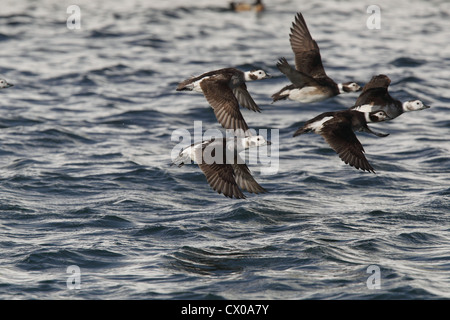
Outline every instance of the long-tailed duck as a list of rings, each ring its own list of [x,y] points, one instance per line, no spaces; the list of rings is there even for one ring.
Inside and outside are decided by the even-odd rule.
[[[5,80],[1,78],[0,79],[0,89],[7,88],[13,86],[13,84],[9,83]]]
[[[265,10],[265,7],[261,0],[255,0],[255,2],[251,4],[250,3],[238,2],[231,2],[230,5],[230,9],[237,12],[244,11],[252,11],[261,12]]]
[[[254,179],[244,160],[239,156],[239,152],[249,148],[263,146],[272,143],[261,136],[252,136],[243,138],[241,137],[214,139],[195,143],[183,149],[172,163],[180,167],[187,163],[196,162],[205,175],[209,185],[220,194],[223,193],[226,197],[242,199],[246,198],[241,189],[245,189],[249,192],[257,194],[268,191],[260,186]]]
[[[370,112],[361,112],[350,110],[345,110],[334,112],[325,112],[308,121],[294,133],[294,137],[305,133],[312,132],[322,135],[325,140],[338,154],[342,161],[358,169],[364,170],[375,173],[374,169],[369,163],[364,155],[364,150],[362,145],[357,138],[354,131],[361,131],[370,133],[381,137],[385,137],[389,134],[385,134],[372,131],[366,124],[370,122],[380,122],[389,119],[384,111]]]
[[[277,66],[280,71],[285,74],[292,83],[286,86],[276,93],[272,95],[273,102],[288,98],[303,103],[309,103],[324,100],[342,93],[360,91],[361,87],[357,83],[353,82],[337,83],[327,76],[322,63],[319,47],[316,42],[312,37],[308,29],[305,21],[300,11],[296,16],[290,34],[290,41],[292,49],[295,55],[295,69],[291,67],[285,58],[279,59]]]
[[[381,110],[385,111],[389,118],[393,119],[405,112],[422,110],[431,107],[426,105],[420,100],[411,100],[402,102],[394,98],[389,94],[388,89],[391,82],[388,76],[381,74],[372,77],[372,78],[364,87],[354,106],[349,109],[365,112],[371,112]]]
[[[235,68],[224,68],[217,70],[208,72],[185,80],[178,85],[176,89],[178,91],[189,90],[203,93],[208,102],[213,109],[217,119],[222,126],[227,129],[241,129],[247,132],[248,126],[239,109],[239,104],[244,107],[256,112],[260,112],[260,109],[252,98],[247,90],[245,82],[270,78],[269,74],[262,70],[248,71],[244,72]]]

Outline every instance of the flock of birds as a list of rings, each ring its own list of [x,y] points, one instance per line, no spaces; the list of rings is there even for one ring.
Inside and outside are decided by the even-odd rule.
[[[362,89],[356,82],[337,83],[326,75],[322,62],[319,47],[311,35],[301,13],[297,13],[290,32],[290,44],[295,56],[295,68],[291,67],[285,58],[280,58],[277,64],[278,69],[289,79],[291,83],[272,95],[273,102],[287,99],[303,103],[312,103],[324,100],[345,93],[362,91],[353,107],[345,110],[323,113],[307,121],[293,135],[294,137],[306,133],[313,132],[322,136],[330,146],[346,164],[361,170],[376,173],[364,155],[364,149],[354,132],[359,131],[367,132],[385,138],[388,134],[374,132],[368,127],[368,123],[380,122],[393,119],[405,112],[421,110],[429,107],[419,100],[413,100],[402,102],[392,97],[388,91],[390,80],[388,76],[382,74],[374,76]],[[186,79],[177,86],[176,91],[195,91],[203,94],[212,108],[217,119],[222,127],[235,130],[235,138],[212,139],[195,143],[183,149],[172,163],[180,167],[187,163],[195,162],[205,175],[208,183],[215,191],[228,197],[242,199],[246,198],[242,190],[257,194],[268,191],[256,182],[244,160],[239,156],[240,152],[248,148],[265,146],[272,143],[260,135],[252,135],[246,122],[240,111],[240,106],[256,112],[262,112],[247,90],[246,82],[266,79],[272,77],[263,70],[243,71],[233,68],[223,68]],[[261,1],[257,0],[253,5],[248,5],[245,10],[264,10]],[[0,89],[14,86],[3,79],[0,79]],[[238,11],[238,4],[232,4],[231,8]]]
[[[273,102],[287,99],[303,103],[314,103],[348,92],[361,92],[355,104],[349,109],[331,112],[325,112],[307,121],[293,135],[294,137],[305,133],[312,132],[321,135],[330,146],[346,164],[361,170],[376,173],[364,155],[364,149],[354,132],[359,131],[370,133],[380,137],[385,137],[389,134],[374,132],[368,127],[368,123],[380,122],[394,119],[405,112],[421,110],[429,107],[419,100],[413,100],[402,102],[389,95],[388,88],[391,81],[388,76],[382,74],[374,76],[363,88],[355,82],[337,83],[326,75],[322,62],[319,47],[311,35],[302,14],[298,12],[290,30],[290,44],[295,56],[295,68],[291,67],[285,58],[280,58],[276,67],[288,78],[291,83],[272,95]],[[187,163],[195,162],[203,172],[210,186],[219,193],[231,198],[245,198],[242,189],[255,194],[267,191],[253,179],[248,167],[238,153],[244,149],[271,144],[264,137],[252,135],[246,122],[240,111],[240,106],[256,112],[261,111],[247,90],[246,82],[266,79],[272,77],[263,70],[243,71],[233,68],[223,68],[189,78],[178,84],[176,91],[195,91],[203,94],[213,110],[220,125],[226,129],[233,129],[236,133],[234,138],[212,139],[195,143],[183,149],[172,163],[180,167]]]

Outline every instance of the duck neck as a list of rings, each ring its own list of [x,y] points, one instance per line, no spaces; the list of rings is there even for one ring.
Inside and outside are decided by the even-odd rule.
[[[370,112],[363,112],[364,114],[365,119],[367,123],[369,123],[373,122],[370,116]]]
[[[255,79],[255,78],[251,72],[252,71],[247,71],[245,72],[244,73],[244,80],[247,82],[256,80]]]
[[[248,148],[248,144],[246,142],[247,138],[243,137],[234,137],[234,146],[236,150],[244,150]]]
[[[406,101],[402,103],[402,110],[403,112],[407,112],[411,110],[408,108],[408,101]]]

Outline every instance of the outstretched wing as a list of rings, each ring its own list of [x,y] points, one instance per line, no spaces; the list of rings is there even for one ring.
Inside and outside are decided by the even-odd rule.
[[[249,169],[246,164],[233,164],[232,166],[234,170],[235,178],[236,182],[240,188],[249,191],[247,192],[255,193],[255,194],[267,192],[268,191],[258,184],[251,174]]]
[[[357,99],[352,109],[365,105],[368,105],[363,109],[359,109],[359,111],[376,111],[382,108],[378,106],[381,106],[393,103],[397,104],[396,100],[391,97],[388,91],[388,88],[391,82],[391,80],[385,75],[381,74],[372,77],[370,81],[364,85],[361,93]],[[374,106],[374,108],[369,108],[369,106]]]
[[[198,165],[205,175],[209,185],[217,192],[231,198],[245,199],[246,197],[239,188],[237,184],[234,176],[233,169],[231,164],[209,164],[203,163]]]
[[[387,88],[372,88],[365,91],[360,94],[352,108],[361,106],[365,105],[382,106],[392,101],[393,99],[389,94]],[[382,108],[379,107],[375,109],[365,109],[359,111],[370,111],[368,112],[375,111]]]
[[[239,109],[239,103],[225,79],[218,81],[216,77],[203,80],[200,84],[204,95],[206,99],[213,109],[218,121],[224,128],[237,130],[240,129],[247,131],[249,128],[242,115]]]
[[[290,38],[291,47],[295,55],[295,64],[297,70],[315,78],[327,77],[323,66],[319,48],[316,42],[312,37],[309,31],[305,21],[300,11],[296,16],[291,29]]]
[[[287,61],[284,57],[281,57],[277,63],[277,66],[280,71],[287,76],[288,79],[297,87],[301,88],[307,86],[313,86],[317,83],[316,80],[309,75],[301,71],[299,71],[291,67]]]
[[[324,126],[322,129],[321,134],[329,145],[330,145],[345,163],[358,169],[364,170],[375,173],[374,169],[369,163],[364,154],[364,148],[357,138],[351,127],[351,123],[343,122],[339,119],[334,119],[329,121],[328,125]]]
[[[242,85],[238,87],[233,89],[233,93],[241,106],[253,111],[257,112],[261,112],[260,108],[258,106],[253,99],[250,94],[247,90],[247,86],[244,82]]]
[[[370,89],[377,88],[388,88],[391,82],[390,78],[387,76],[383,74],[378,74],[380,75],[373,76],[369,82],[365,84],[365,85],[362,90],[362,92],[364,92]]]

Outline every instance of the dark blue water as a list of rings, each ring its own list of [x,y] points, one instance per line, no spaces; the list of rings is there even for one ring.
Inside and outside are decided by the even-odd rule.
[[[66,27],[68,1],[45,0],[32,2],[5,0],[0,10],[0,75],[16,85],[0,92],[0,299],[433,299],[450,298],[450,143],[449,139],[450,65],[450,5],[446,0],[426,1],[376,1],[381,9],[381,29],[367,29],[369,3],[354,0],[321,2],[267,1],[267,11],[263,14],[227,12],[227,1],[77,1],[81,14],[81,30],[71,30]],[[194,130],[194,121],[202,121],[203,130],[220,128],[203,95],[174,91],[178,82],[190,76],[231,65],[245,70],[261,68],[275,76],[271,79],[247,84],[250,92],[263,111],[259,114],[243,109],[245,119],[251,128],[279,129],[279,165],[275,175],[260,174],[260,165],[249,165],[257,181],[270,192],[235,201],[213,192],[197,166],[170,167],[172,149],[178,143],[170,138],[175,129]],[[432,106],[427,110],[405,114],[391,122],[373,125],[374,130],[390,133],[387,138],[358,134],[376,174],[359,171],[343,163],[319,135],[291,136],[303,122],[322,112],[350,108],[358,94],[343,95],[320,103],[301,106],[289,100],[271,104],[270,95],[289,82],[274,66],[281,55],[294,62],[287,35],[296,12],[301,10],[313,36],[318,42],[328,75],[338,81],[354,80],[364,85],[374,74],[385,73],[392,79],[390,93],[401,100],[417,98]],[[373,275],[379,289],[367,283]],[[368,273],[369,266],[375,266],[379,272]],[[69,266],[78,267],[73,275]]]

